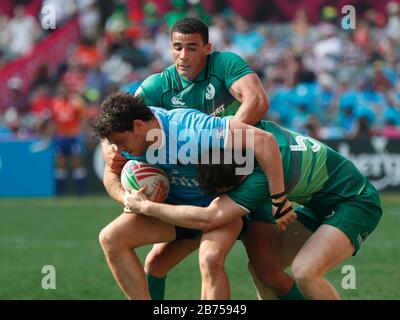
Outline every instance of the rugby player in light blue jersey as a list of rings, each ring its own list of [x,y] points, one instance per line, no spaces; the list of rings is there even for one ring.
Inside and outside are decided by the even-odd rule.
[[[103,103],[101,110],[93,125],[96,133],[100,138],[108,140],[132,158],[144,160],[143,155],[150,164],[156,159],[166,159],[165,163],[154,164],[173,176],[169,201],[204,206],[208,205],[211,199],[197,184],[183,186],[181,178],[189,181],[196,176],[196,169],[193,163],[194,159],[198,160],[198,156],[211,147],[220,147],[233,146],[241,150],[254,147],[254,155],[268,178],[270,193],[279,195],[284,191],[283,172],[278,146],[274,137],[268,133],[234,120],[213,117],[194,110],[177,110],[165,111],[155,108],[150,109],[138,98],[130,94],[120,93],[109,96]],[[174,241],[180,232],[172,225],[150,217],[124,213],[102,230],[100,240],[110,268],[116,280],[129,299],[150,299],[143,269],[133,249],[146,244]],[[287,224],[296,217],[288,201],[283,209],[288,213],[276,222],[282,225]],[[242,225],[241,220],[237,219],[220,227],[232,229],[232,237],[237,237]],[[221,269],[220,286],[214,287],[216,291],[209,298],[230,298],[219,296],[218,288],[229,286],[225,272]],[[247,141],[246,136],[247,132],[252,132],[254,144],[246,145]],[[213,240],[213,245],[223,247],[226,243]],[[175,145],[177,153],[170,153],[170,145]],[[233,132],[240,129],[240,139]],[[183,141],[179,137],[181,133],[187,137]],[[225,242],[231,247],[232,238]],[[189,149],[190,153],[181,152]],[[174,130],[178,136],[171,134]],[[205,283],[203,290],[208,287]]]

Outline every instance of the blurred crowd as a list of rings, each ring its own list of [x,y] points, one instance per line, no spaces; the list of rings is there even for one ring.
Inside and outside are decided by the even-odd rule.
[[[229,7],[220,7],[217,13],[209,13],[199,0],[166,0],[168,12],[161,12],[156,1],[145,1],[139,6],[128,0],[103,1],[99,0],[37,0],[31,1],[13,1],[8,14],[0,13],[0,68],[32,51],[40,40],[51,36],[52,30],[43,30],[40,23],[43,7],[50,5],[56,9],[58,29],[67,21],[77,17],[80,25],[81,41],[70,48],[66,61],[53,73],[45,64],[36,71],[35,80],[26,94],[21,78],[15,77],[8,80],[9,104],[0,106],[0,137],[9,136],[20,138],[35,136],[76,135],[84,142],[91,137],[89,122],[95,115],[103,98],[111,92],[119,90],[134,92],[143,79],[171,64],[169,28],[179,19],[189,15],[200,17],[210,26],[210,40],[215,50],[232,51],[242,56],[259,75],[271,104],[267,117],[287,127],[321,139],[358,138],[380,135],[400,139],[400,5],[394,1],[387,5],[385,15],[371,9],[361,16],[357,15],[356,29],[344,30],[341,25],[342,14],[337,8],[326,6],[321,12],[320,22],[310,25],[306,10],[298,10],[293,21],[279,22],[248,22]]]

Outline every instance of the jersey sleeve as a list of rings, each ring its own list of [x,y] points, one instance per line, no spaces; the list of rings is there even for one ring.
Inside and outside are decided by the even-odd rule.
[[[262,169],[257,165],[252,174],[249,175],[239,186],[232,190],[226,193],[230,198],[240,206],[245,209],[249,212],[255,209],[263,203],[270,201],[270,196],[267,178],[264,173]]]
[[[136,91],[134,94],[143,98],[146,105],[149,106],[161,106],[161,102],[160,98],[162,93],[161,79],[161,75],[162,74],[158,73],[150,76],[145,79]]]
[[[215,67],[216,75],[222,79],[225,83],[226,86],[229,90],[232,84],[241,78],[246,75],[254,72],[248,65],[246,61],[238,55],[234,53],[230,52],[221,52],[216,57],[215,63]]]

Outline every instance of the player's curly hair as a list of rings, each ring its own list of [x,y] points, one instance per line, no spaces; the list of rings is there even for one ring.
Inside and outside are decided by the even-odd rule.
[[[241,167],[235,163],[234,157],[232,157],[232,164],[225,164],[224,158],[225,152],[224,150],[220,149],[220,159],[219,163],[202,164],[200,163],[197,167],[198,177],[200,185],[211,194],[220,194],[222,190],[232,189],[240,184],[244,177],[236,174],[236,168]],[[212,155],[213,149],[210,149],[209,154],[209,159],[212,159]]]
[[[140,120],[147,121],[154,118],[154,115],[149,107],[145,105],[143,99],[132,94],[126,93],[114,93],[107,97],[103,102],[101,106],[100,111],[96,118],[92,121],[92,126],[97,137],[101,139],[110,137],[113,132],[121,132],[133,130],[133,120]]]

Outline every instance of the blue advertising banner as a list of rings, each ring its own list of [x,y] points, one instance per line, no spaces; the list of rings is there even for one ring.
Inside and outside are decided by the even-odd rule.
[[[0,142],[0,197],[23,196],[52,196],[55,194],[54,173],[54,151],[52,145],[42,140],[4,140]]]

